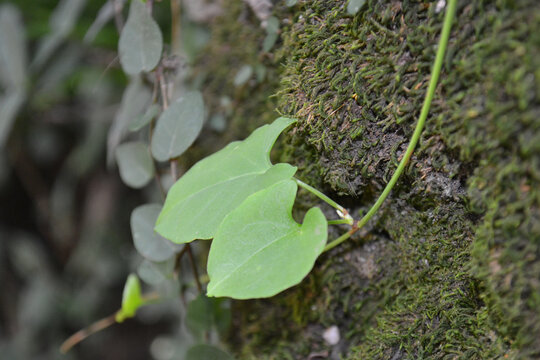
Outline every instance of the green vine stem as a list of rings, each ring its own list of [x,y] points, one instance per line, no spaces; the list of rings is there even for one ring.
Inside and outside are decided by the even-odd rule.
[[[122,310],[120,309],[112,314],[93,323],[87,327],[78,331],[72,335],[66,340],[61,344],[60,351],[62,354],[66,354],[70,349],[88,337],[109,327],[117,323],[116,318],[117,314]],[[143,303],[141,306],[147,305],[156,302],[160,300],[160,296],[157,292],[153,292],[143,296]]]
[[[326,245],[324,252],[329,250],[340,244],[361,228],[373,217],[389,194],[407,165],[418,142],[424,126],[437,85],[443,62],[457,5],[457,0],[449,0],[447,7],[436,57],[432,71],[429,85],[418,122],[407,149],[396,170],[389,182],[375,203],[363,217],[348,232]]]
[[[347,224],[352,225],[351,221],[352,220],[346,219],[340,219],[336,220],[329,220],[327,221],[328,225],[332,225]],[[353,223],[354,221],[354,220],[352,221]]]

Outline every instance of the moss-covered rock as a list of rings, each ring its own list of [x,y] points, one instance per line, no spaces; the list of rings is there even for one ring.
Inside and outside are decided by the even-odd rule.
[[[540,4],[537,0],[460,2],[440,81],[422,139],[404,175],[377,216],[361,234],[320,258],[313,273],[299,286],[269,300],[236,303],[234,347],[241,358],[296,359],[317,355],[353,359],[449,359],[540,358]],[[346,15],[346,1],[301,1],[291,9],[276,9],[283,24],[282,44],[276,54],[279,71],[278,111],[300,119],[281,151],[281,158],[299,167],[299,178],[340,198],[356,217],[374,202],[396,167],[408,143],[426,91],[444,13],[436,11],[440,2],[394,1],[368,1],[356,16]],[[322,332],[331,325],[339,326],[342,341],[335,347],[323,343]],[[250,97],[239,98],[238,106],[250,109],[255,104]],[[256,107],[264,110],[273,105],[259,98]],[[301,197],[303,202],[314,202],[312,198]]]

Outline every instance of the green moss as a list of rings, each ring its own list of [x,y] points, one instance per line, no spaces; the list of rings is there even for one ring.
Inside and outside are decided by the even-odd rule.
[[[409,167],[378,215],[358,237],[323,256],[310,276],[301,285],[269,300],[235,303],[235,331],[230,343],[242,359],[295,359],[326,351],[353,359],[456,359],[535,358],[540,356],[540,173],[540,5],[536,0],[498,1],[460,2],[445,64],[424,134]],[[232,86],[233,74],[242,64],[260,61],[258,35],[235,22],[224,24],[214,37],[210,59],[225,43],[232,58],[215,64],[217,77],[208,79],[207,86],[235,96],[235,122],[246,125],[255,116],[264,123],[274,117],[264,97],[274,90],[279,112],[300,119],[280,152],[282,160],[299,166],[298,177],[341,200],[356,214],[366,210],[374,201],[397,166],[413,130],[426,90],[443,16],[435,11],[436,2],[395,2],[369,1],[357,16],[347,16],[344,1],[301,1],[291,10],[276,8],[284,26],[281,47],[267,64],[279,64],[279,91],[273,80],[254,89],[236,89]],[[324,328],[337,324],[343,340],[338,347],[328,347],[321,338]],[[301,196],[301,207],[311,206],[314,199]],[[239,2],[231,2],[231,12],[241,13]]]
[[[423,138],[405,175],[375,221],[364,246],[356,240],[324,256],[306,283],[274,299],[246,304],[253,319],[240,319],[237,327],[274,322],[271,327],[260,326],[255,335],[243,337],[242,352],[246,357],[279,359],[305,357],[326,347],[320,337],[323,327],[338,324],[345,339],[341,349],[350,359],[431,358],[491,359],[500,357],[523,358],[540,356],[540,281],[539,139],[540,87],[540,5],[534,0],[518,2],[506,1],[461,2],[443,73]],[[362,12],[353,17],[346,15],[345,1],[303,1],[292,12],[279,15],[291,24],[283,33],[283,45],[278,54],[283,64],[278,102],[281,113],[299,118],[299,123],[282,152],[282,159],[300,167],[299,177],[343,198],[356,213],[372,203],[395,169],[411,135],[426,90],[443,16],[435,12],[435,3],[368,1]],[[369,279],[357,271],[366,260],[354,261],[355,254],[364,254],[372,244],[386,244],[375,255],[377,272]]]

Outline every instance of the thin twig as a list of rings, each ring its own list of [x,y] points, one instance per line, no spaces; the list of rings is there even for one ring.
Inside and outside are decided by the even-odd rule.
[[[180,272],[181,260],[186,252],[188,248],[188,244],[185,244],[181,251],[176,254],[175,258],[175,262],[173,272],[173,276],[176,281],[178,281],[180,277]],[[185,308],[187,306],[187,302],[184,294],[184,290],[182,286],[181,287],[179,292],[180,294],[180,299]]]
[[[116,317],[121,310],[119,310],[114,313],[106,317],[95,322],[89,326],[78,331],[63,342],[60,348],[60,351],[65,354],[74,346],[91,335],[92,335],[116,323],[117,322]],[[153,302],[160,300],[160,295],[156,292],[152,292],[142,296],[143,305],[147,305]]]
[[[176,159],[170,159],[170,170],[173,181],[176,182],[178,179],[177,163]]]
[[[163,108],[165,111],[168,107],[168,100],[166,84],[164,80],[164,76],[162,67],[161,66],[156,69],[156,75],[160,84],[161,91],[162,95]],[[202,294],[202,287],[199,279],[197,267],[190,244],[188,243],[184,246],[187,250],[194,275],[198,290]],[[173,181],[177,181],[177,164],[176,159],[170,159],[170,168],[171,174]]]
[[[178,277],[180,269],[181,260],[183,256],[187,251],[187,244],[184,246],[181,251],[176,254],[175,261],[174,270],[173,270],[175,278],[176,277]]]
[[[171,0],[171,36],[172,54],[178,55],[180,51],[179,47],[180,45],[180,31],[181,27],[180,18],[181,18],[180,13],[181,9],[180,0]]]
[[[189,256],[190,262],[192,266],[192,270],[194,274],[194,276],[199,293],[203,294],[202,287],[202,286],[200,282],[198,271],[196,264],[191,247],[189,243],[185,245],[187,245],[187,252]]]
[[[199,278],[197,266],[194,257],[191,247],[189,243],[186,243],[181,253],[185,248],[188,254],[197,286],[199,292],[202,293],[202,287]],[[174,181],[178,180],[177,179],[177,163],[175,159],[171,159],[170,162],[171,175]]]
[[[165,201],[166,196],[166,192],[164,188],[161,180],[161,176],[158,165],[153,156],[152,161],[156,170],[155,173],[155,179],[157,184],[163,201]],[[154,77],[152,97],[152,103],[155,104],[158,102],[159,83],[159,79],[157,75]],[[153,118],[150,123],[149,128],[149,144],[153,143],[152,142],[153,134],[155,126],[156,120],[157,119]]]
[[[89,326],[85,328],[78,331],[63,342],[60,348],[61,353],[65,354],[74,346],[89,336],[98,332],[116,323],[116,316],[117,312],[116,312],[108,316],[95,322]]]
[[[162,183],[161,181],[161,177],[158,170],[156,170],[155,175],[155,179],[157,184],[163,201],[164,201],[166,197],[166,193]]]
[[[160,86],[162,98],[162,106],[164,111],[168,108],[169,104],[168,102],[167,85],[165,79],[165,75],[164,75],[162,66],[160,64],[156,70],[156,75],[158,79]]]

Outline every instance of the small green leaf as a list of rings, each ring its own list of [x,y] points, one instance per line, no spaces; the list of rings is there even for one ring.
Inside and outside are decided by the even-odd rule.
[[[364,6],[365,2],[365,0],[349,0],[348,7],[347,5],[347,10],[348,14],[353,15],[354,15]]]
[[[241,86],[245,84],[251,77],[253,73],[253,69],[252,66],[248,65],[243,65],[237,73],[233,81],[235,86]]]
[[[182,154],[196,139],[202,129],[204,118],[204,105],[202,95],[199,91],[193,91],[185,94],[176,101],[162,113],[158,120],[152,139],[152,153],[155,158],[160,161],[166,161]]]
[[[146,204],[136,208],[131,215],[131,229],[135,247],[142,256],[152,261],[159,262],[164,261],[172,257],[179,246],[162,237],[154,231],[154,225],[162,208],[160,204]]]
[[[324,247],[327,239],[327,221],[319,208],[312,208],[306,214],[302,225],[296,223],[292,217],[292,209],[297,189],[296,183],[289,179],[275,184],[250,196],[225,218],[217,231],[211,246],[208,261],[208,273],[210,280],[208,287],[208,296],[226,296],[239,299],[270,297],[298,283],[308,274]]]
[[[121,322],[128,318],[134,317],[138,308],[144,305],[144,301],[141,295],[141,288],[139,280],[136,275],[130,274],[127,279],[124,289],[123,293],[121,310],[116,313],[116,321],[120,323]]]
[[[148,184],[154,175],[154,166],[147,147],[143,142],[130,142],[120,145],[116,150],[116,159],[119,167],[120,175],[124,183],[129,186],[135,188],[141,188]]]
[[[127,22],[122,30],[119,41],[119,56],[122,67],[127,74],[137,74],[143,71],[148,72],[152,70],[156,67],[160,60],[163,46],[163,41],[161,32],[157,24],[147,10],[145,4],[139,0],[132,0]]]
[[[211,345],[201,344],[192,347],[188,350],[186,356],[185,360],[235,360],[232,356],[216,347]]]
[[[280,133],[296,120],[280,118],[271,124],[258,128],[245,141],[231,143],[223,149],[197,163],[173,185],[168,194],[162,211],[156,223],[156,231],[166,238],[176,243],[183,243],[190,242],[196,239],[209,239],[213,237],[215,232],[225,216],[239,205],[250,195],[275,183],[292,177],[297,169],[289,164],[282,164],[272,165],[269,158],[269,152]]]
[[[291,7],[297,4],[297,0],[287,0],[286,2],[286,6]]]
[[[137,131],[147,125],[159,114],[160,110],[160,106],[157,104],[153,104],[149,106],[145,113],[140,115],[133,118],[129,126],[129,131]]]

